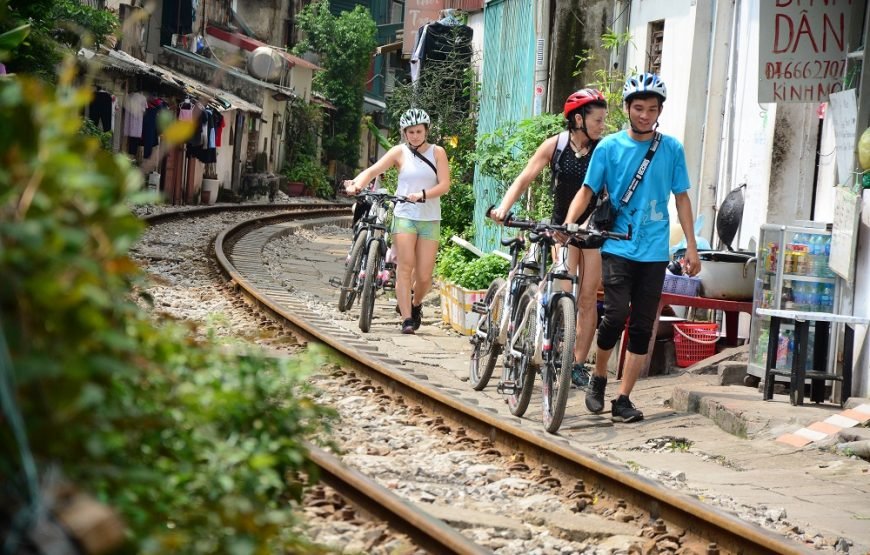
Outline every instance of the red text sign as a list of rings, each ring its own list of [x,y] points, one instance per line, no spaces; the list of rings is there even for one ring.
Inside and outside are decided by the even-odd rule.
[[[760,4],[759,35],[759,102],[825,102],[829,94],[842,90],[847,65],[846,60],[850,27],[862,16],[856,8],[864,5],[864,1],[850,0],[762,0]]]

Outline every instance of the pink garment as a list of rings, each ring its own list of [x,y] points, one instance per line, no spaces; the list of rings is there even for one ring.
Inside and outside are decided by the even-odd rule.
[[[124,123],[124,135],[128,137],[142,138],[142,131],[143,117],[147,107],[147,99],[143,94],[136,92],[127,96],[124,107],[126,112]]]

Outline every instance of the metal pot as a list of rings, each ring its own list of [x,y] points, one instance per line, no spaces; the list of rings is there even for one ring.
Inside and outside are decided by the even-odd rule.
[[[742,251],[738,252],[716,251],[702,251],[698,253],[702,262],[701,271],[697,277],[701,278],[702,293],[703,297],[737,301],[752,300],[756,271],[756,260],[755,253]]]

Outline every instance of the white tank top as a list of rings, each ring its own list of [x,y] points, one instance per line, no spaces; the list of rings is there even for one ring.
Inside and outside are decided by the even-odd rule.
[[[398,175],[397,195],[406,196],[410,194],[434,187],[438,182],[436,174],[431,167],[412,153],[408,146],[404,145],[402,149],[403,157],[402,165]],[[399,217],[420,221],[441,221],[440,198],[428,199],[422,203],[402,203],[395,205],[394,214]],[[436,147],[432,144],[427,151],[419,154],[429,160],[432,164],[436,165],[434,153]]]

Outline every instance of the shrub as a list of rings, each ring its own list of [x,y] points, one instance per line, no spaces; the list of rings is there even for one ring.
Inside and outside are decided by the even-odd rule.
[[[69,478],[118,510],[129,527],[127,552],[229,553],[303,552],[302,542],[286,531],[295,518],[287,502],[302,495],[296,475],[314,472],[302,442],[307,436],[329,429],[331,412],[314,404],[303,381],[305,370],[321,362],[315,352],[305,359],[278,361],[253,352],[238,356],[219,348],[211,338],[201,339],[195,327],[158,319],[142,308],[145,276],[128,255],[144,226],[130,211],[128,204],[152,199],[141,191],[142,177],[125,157],[102,150],[96,138],[82,134],[79,113],[88,100],[87,92],[69,87],[74,74],[67,65],[57,94],[27,76],[0,80],[0,246],[0,368],[0,377],[9,381],[29,439],[26,445],[0,425],[0,493],[25,500],[19,461],[31,451],[40,467],[49,461],[60,466]]]
[[[455,284],[467,289],[485,289],[496,277],[505,277],[509,268],[509,262],[501,257],[493,254],[489,254],[482,257],[477,257],[472,253],[457,245],[444,246],[439,255],[439,259],[436,266],[436,273],[443,281]]]
[[[329,198],[333,196],[333,190],[324,167],[313,158],[304,156],[298,156],[294,165],[285,168],[284,173],[289,181],[304,183],[308,189],[312,191],[316,196],[323,198]]]

